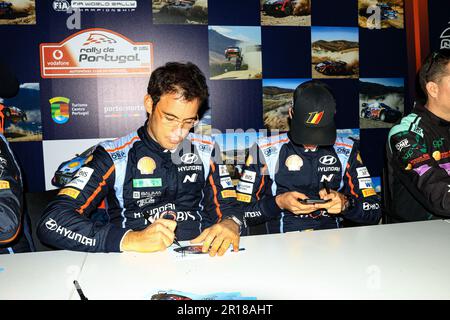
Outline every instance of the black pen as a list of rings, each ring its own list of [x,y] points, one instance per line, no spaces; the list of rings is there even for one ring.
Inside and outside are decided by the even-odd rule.
[[[77,280],[74,280],[73,282],[77,291],[79,295],[81,300],[88,300],[88,299],[84,294]]]

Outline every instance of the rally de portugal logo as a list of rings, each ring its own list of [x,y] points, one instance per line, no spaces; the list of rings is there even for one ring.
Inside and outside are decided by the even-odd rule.
[[[53,121],[57,123],[58,124],[62,124],[66,123],[69,119],[69,105],[70,99],[63,97],[55,97],[49,100],[51,104],[51,114]]]

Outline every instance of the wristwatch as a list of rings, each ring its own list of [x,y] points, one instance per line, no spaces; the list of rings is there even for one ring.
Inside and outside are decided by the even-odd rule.
[[[355,206],[355,200],[352,196],[344,194],[344,206],[342,212],[345,212],[350,210],[354,208]]]
[[[234,221],[239,227],[239,234],[241,231],[242,227],[244,224],[240,219],[233,215],[229,216],[228,216],[224,219],[230,219]]]

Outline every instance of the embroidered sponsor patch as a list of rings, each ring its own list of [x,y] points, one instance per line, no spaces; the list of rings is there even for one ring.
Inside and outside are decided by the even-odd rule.
[[[371,196],[376,195],[376,193],[374,189],[372,188],[367,189],[361,190],[364,197],[368,197]]]
[[[250,203],[251,201],[251,196],[246,194],[237,193],[237,200],[243,202]]]
[[[5,180],[0,180],[0,189],[10,189],[10,185],[9,181]]]
[[[239,192],[250,194],[252,193],[253,189],[253,184],[251,183],[240,181],[235,189]]]
[[[229,198],[231,197],[236,198],[237,194],[236,196],[236,191],[234,190],[224,190],[221,192],[222,198],[226,199],[224,198]]]
[[[75,174],[74,179],[73,179],[65,186],[68,187],[74,187],[82,191],[88,182],[91,176],[94,171],[94,169],[87,167],[83,167]]]
[[[133,187],[136,188],[155,187],[161,187],[162,185],[162,179],[160,178],[149,178],[147,179],[133,179]]]
[[[232,181],[230,177],[224,177],[226,178],[221,178],[220,181],[222,188],[226,189],[227,188],[233,187],[233,185]]]
[[[65,195],[70,197],[74,199],[76,199],[80,193],[80,191],[72,188],[64,188],[57,194],[60,195]]]
[[[362,189],[373,188],[373,186],[371,178],[360,178],[362,179],[358,179],[359,184],[359,188]]]
[[[360,178],[369,177],[370,175],[366,167],[359,167],[361,168],[356,168],[357,174],[357,178]]]
[[[219,165],[219,174],[220,176],[224,176],[229,174],[227,169],[226,165]]]
[[[256,176],[256,172],[247,170],[245,170],[242,176],[242,180],[254,183],[255,181]]]

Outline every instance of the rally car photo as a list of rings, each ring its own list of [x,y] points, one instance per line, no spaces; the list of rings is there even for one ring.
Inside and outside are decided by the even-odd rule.
[[[230,46],[226,48],[224,54],[225,54],[225,58],[229,61],[234,57],[235,58],[242,58],[241,49],[242,48],[234,46]]]
[[[292,14],[293,13],[294,5],[292,0],[266,0],[263,5],[263,11],[267,13],[265,14],[276,16],[288,16]]]
[[[379,102],[369,103],[362,103],[362,108],[360,114],[361,118],[364,118],[386,122],[394,123],[402,117],[402,113],[398,110],[393,109],[384,103]]]
[[[377,7],[381,8],[380,9],[381,20],[390,20],[397,19],[398,17],[398,11],[393,9],[392,8],[391,6],[385,3],[377,3]]]
[[[27,116],[25,112],[18,108],[13,106],[9,107],[7,107],[5,106],[2,111],[6,119],[8,119],[15,123],[19,122],[20,121],[25,121],[27,120]]]
[[[347,63],[343,61],[335,61],[327,60],[317,64],[315,67],[315,70],[326,75],[338,75],[343,74],[347,71],[346,70]]]
[[[13,14],[12,3],[8,2],[0,2],[0,17],[9,16],[11,16]]]
[[[78,154],[72,159],[64,162],[60,165],[55,173],[53,178],[51,182],[55,186],[61,188],[70,181],[71,181],[76,172],[85,164],[92,160],[92,155],[95,150],[96,144],[79,155]]]

